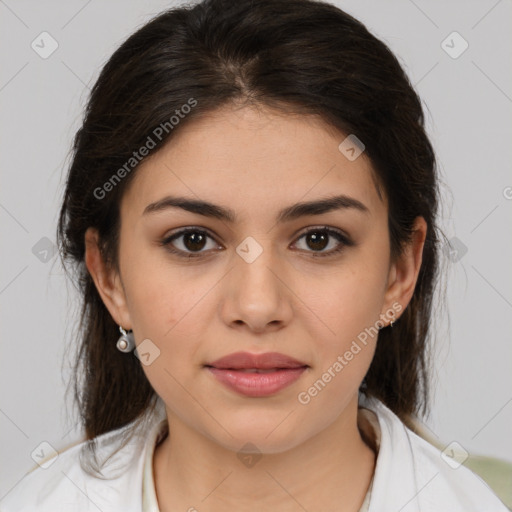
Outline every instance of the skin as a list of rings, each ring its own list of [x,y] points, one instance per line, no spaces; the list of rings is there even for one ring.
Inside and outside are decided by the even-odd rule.
[[[286,115],[266,108],[228,106],[182,128],[168,144],[142,162],[121,203],[120,274],[106,267],[98,250],[96,230],[90,228],[86,234],[86,264],[104,302],[116,323],[133,331],[137,345],[147,338],[159,348],[160,356],[143,368],[153,388],[165,402],[170,434],[155,450],[153,464],[156,492],[161,510],[242,511],[278,510],[291,511],[359,510],[374,472],[376,456],[363,440],[357,425],[358,389],[372,361],[377,335],[306,405],[299,403],[298,394],[309,389],[365,329],[382,319],[387,326],[394,303],[405,309],[412,296],[419,271],[427,227],[423,218],[417,217],[413,240],[399,260],[391,262],[386,197],[379,197],[365,153],[351,162],[337,148],[344,137],[315,117]],[[258,353],[277,350],[310,366],[292,385],[269,397],[251,398],[240,395],[217,381],[203,365],[240,350]],[[276,224],[278,210],[298,202],[321,199],[344,193],[362,202],[369,210],[368,215],[353,209],[338,210]],[[175,208],[143,216],[145,206],[169,194],[204,200],[233,209],[238,217],[233,224]],[[211,236],[199,250],[204,255],[190,260],[169,253],[158,241],[186,226],[205,229]],[[311,229],[326,226],[346,232],[355,244],[330,257],[314,258],[313,253],[332,251],[340,244],[332,235],[320,248],[302,235]],[[236,248],[248,235],[254,238],[264,251],[250,264],[236,253]],[[236,455],[248,441],[256,446],[263,457],[249,468]],[[174,247],[190,254],[195,247],[183,236],[173,241]]]

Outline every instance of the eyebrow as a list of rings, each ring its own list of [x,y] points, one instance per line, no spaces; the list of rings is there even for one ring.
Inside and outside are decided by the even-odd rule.
[[[320,215],[329,212],[337,210],[354,210],[369,215],[370,211],[363,203],[356,199],[345,195],[337,195],[337,196],[306,202],[297,203],[281,210],[278,214],[277,219],[277,223],[281,223],[291,221],[304,216]],[[237,216],[235,212],[231,209],[205,201],[173,196],[167,196],[159,200],[150,204],[144,209],[143,216],[163,211],[172,208],[178,208],[207,217],[214,218],[232,223],[236,221]]]

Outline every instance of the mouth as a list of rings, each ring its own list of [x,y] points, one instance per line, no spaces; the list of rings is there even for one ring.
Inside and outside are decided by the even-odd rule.
[[[292,357],[278,352],[271,352],[256,354],[245,352],[236,352],[223,357],[204,366],[220,369],[241,371],[246,370],[250,373],[260,373],[286,369],[295,369],[309,366],[307,364]]]
[[[297,380],[310,366],[286,355],[277,353],[253,354],[245,352],[238,352],[224,357],[204,366],[217,380],[231,390],[239,394],[250,397],[266,397],[277,393]]]
[[[213,377],[231,391],[247,397],[258,398],[267,397],[278,393],[298,380],[308,367],[304,366],[296,368],[279,368],[260,370],[262,369],[222,369],[210,366],[206,366],[206,368]]]

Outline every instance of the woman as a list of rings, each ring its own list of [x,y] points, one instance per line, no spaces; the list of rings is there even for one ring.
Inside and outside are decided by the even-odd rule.
[[[432,301],[439,272],[438,186],[434,153],[424,129],[421,103],[394,55],[359,22],[330,4],[305,0],[208,1],[162,13],[131,36],[111,57],[92,90],[83,124],[77,134],[57,231],[62,258],[73,263],[83,300],[75,389],[86,438],[27,475],[5,499],[0,510],[205,511],[251,510],[430,511],[506,511],[505,506],[478,477],[466,468],[447,464],[438,450],[412,432],[412,418],[428,409],[428,357]]]

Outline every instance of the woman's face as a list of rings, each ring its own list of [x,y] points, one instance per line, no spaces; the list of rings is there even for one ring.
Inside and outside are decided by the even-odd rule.
[[[339,144],[345,139],[314,118],[282,115],[270,110],[224,108],[178,131],[174,139],[139,166],[136,176],[121,203],[120,276],[110,291],[101,290],[103,299],[117,323],[134,331],[144,370],[153,388],[165,401],[168,414],[220,444],[235,451],[249,441],[263,452],[276,453],[296,446],[331,425],[354,399],[374,354],[377,327],[399,317],[411,297],[421,261],[422,236],[417,250],[399,263],[391,264],[386,199],[379,197],[366,156]],[[253,394],[245,388],[233,388],[220,381],[206,366],[222,357],[240,351],[258,354],[277,351],[308,367],[294,372],[296,379],[276,391],[260,386]],[[215,206],[201,206],[201,213],[163,203],[168,196]],[[293,207],[298,204],[312,203],[344,195],[335,208]],[[189,230],[163,245],[162,241],[185,229]],[[220,212],[229,212],[232,218],[220,218]],[[234,369],[236,383],[244,378]],[[278,375],[292,375],[282,369]]]

